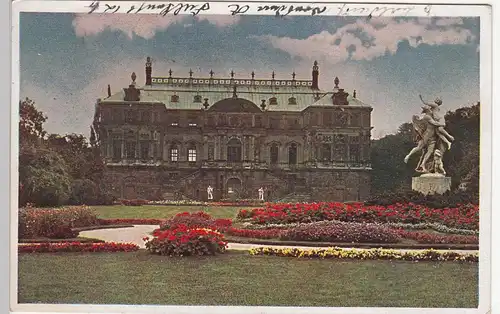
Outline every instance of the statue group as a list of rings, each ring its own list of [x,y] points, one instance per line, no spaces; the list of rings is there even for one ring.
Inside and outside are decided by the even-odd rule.
[[[444,128],[446,124],[445,120],[440,111],[442,100],[437,97],[434,102],[425,102],[420,94],[419,97],[423,104],[421,115],[414,115],[412,119],[413,127],[415,131],[417,146],[412,149],[404,159],[407,164],[411,156],[417,153],[422,153],[415,170],[423,174],[432,174],[444,176],[446,175],[442,160],[444,152],[450,149],[454,139]]]

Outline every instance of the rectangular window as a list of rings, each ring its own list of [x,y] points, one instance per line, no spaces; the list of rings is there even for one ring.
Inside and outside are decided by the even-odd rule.
[[[113,159],[116,160],[121,160],[122,158],[122,142],[120,141],[113,141]]]
[[[263,123],[262,122],[262,117],[260,116],[255,116],[255,127],[257,128],[261,128]]]
[[[196,162],[196,149],[192,148],[191,147],[188,151],[188,161],[191,162]]]
[[[127,142],[126,149],[126,153],[127,159],[135,159],[136,153],[136,143],[134,142]]]
[[[141,158],[142,160],[146,160],[149,159],[149,143],[145,142],[143,143],[141,143]]]
[[[178,160],[178,149],[176,148],[172,148],[170,151],[170,160],[173,162],[177,162]]]

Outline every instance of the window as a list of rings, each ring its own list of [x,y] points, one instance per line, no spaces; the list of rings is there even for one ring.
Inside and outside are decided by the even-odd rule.
[[[296,98],[294,97],[290,97],[288,100],[288,104],[291,105],[296,105],[297,103]]]
[[[324,112],[323,117],[323,125],[326,126],[331,126],[333,121],[332,120],[332,113],[330,112]]]
[[[151,122],[151,112],[147,111],[142,111],[141,114],[141,121],[145,123],[147,123]]]
[[[141,158],[142,160],[146,160],[149,159],[149,143],[147,142],[143,142],[139,145],[141,146],[140,150],[141,154]]]
[[[170,148],[170,161],[173,162],[177,162],[178,160],[178,148],[175,146],[174,146]]]
[[[269,105],[277,105],[277,98],[275,97],[271,97],[269,100]]]
[[[280,127],[280,119],[276,117],[270,117],[269,120],[270,128],[273,129],[279,129]]]
[[[188,161],[191,162],[196,162],[197,155],[196,148],[193,146],[191,146],[188,150]]]
[[[351,144],[349,147],[349,157],[350,161],[357,162],[359,162],[360,158],[360,148],[359,144]]]
[[[260,116],[255,116],[255,127],[257,128],[261,128],[263,123],[262,122],[262,117]]]
[[[272,146],[270,148],[270,160],[271,164],[275,164],[278,163],[279,149],[277,144],[272,144]]]
[[[179,103],[179,96],[177,95],[172,95],[171,98],[171,102],[177,103],[178,101]]]
[[[330,144],[322,144],[321,149],[321,154],[320,152],[321,160],[324,161],[330,161],[331,159],[331,148]]]
[[[194,102],[197,103],[201,103],[202,101],[202,97],[199,95],[195,95],[194,98]]]
[[[213,160],[214,158],[214,146],[213,144],[209,144],[208,149],[208,158],[209,160]]]
[[[228,142],[227,147],[227,160],[230,162],[237,162],[241,161],[242,157],[241,156],[242,150],[242,146],[241,142],[237,139],[233,138]]]
[[[297,145],[294,143],[292,143],[289,147],[288,157],[288,161],[290,165],[294,165],[297,164]]]
[[[334,160],[337,161],[344,161],[346,158],[347,157],[346,146],[345,144],[336,144],[334,150]]]
[[[121,160],[122,158],[122,142],[118,140],[117,141],[113,141],[113,159],[116,160]]]
[[[134,142],[127,142],[126,149],[126,153],[127,159],[135,159],[136,149],[136,143]]]

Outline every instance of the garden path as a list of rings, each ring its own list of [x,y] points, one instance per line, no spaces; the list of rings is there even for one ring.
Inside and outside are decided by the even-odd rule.
[[[143,238],[150,235],[153,230],[158,228],[158,225],[135,225],[132,227],[108,229],[103,229],[84,231],[80,232],[80,237],[99,239],[108,242],[133,243],[137,245],[141,248],[145,248]],[[264,247],[281,248],[285,248],[289,246],[269,245],[254,244],[228,243],[228,249],[237,250],[248,250],[252,248]],[[296,246],[292,246],[292,248],[307,249],[321,249],[317,247]],[[476,250],[452,250],[461,253],[476,253]],[[397,249],[397,250],[402,252],[407,251],[415,251],[417,250]],[[360,248],[356,248],[356,250],[367,250]],[[451,251],[449,250],[436,250],[439,251]],[[344,248],[348,250],[352,248]]]

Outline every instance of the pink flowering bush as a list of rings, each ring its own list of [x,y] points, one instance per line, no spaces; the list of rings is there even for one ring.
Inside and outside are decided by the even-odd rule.
[[[285,230],[280,233],[280,239],[284,240],[305,241],[331,242],[346,243],[398,243],[401,239],[397,231],[381,225],[357,223],[349,223],[324,221],[316,223],[300,226]]]

